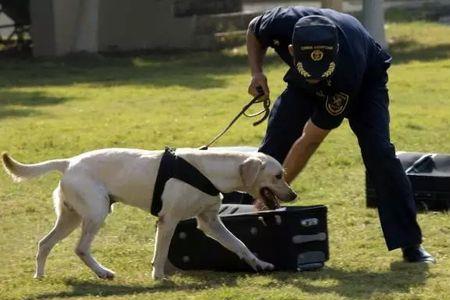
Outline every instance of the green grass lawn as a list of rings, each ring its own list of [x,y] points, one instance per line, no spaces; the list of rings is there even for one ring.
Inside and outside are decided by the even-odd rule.
[[[0,299],[93,299],[103,295],[113,299],[268,299],[450,299],[450,216],[445,213],[419,214],[427,249],[436,256],[439,264],[429,267],[401,263],[400,250],[388,252],[385,247],[376,211],[365,208],[364,171],[355,137],[345,122],[341,127],[332,132],[294,185],[300,197],[296,205],[326,204],[329,209],[330,259],[324,270],[304,273],[234,274],[207,272],[191,272],[174,276],[170,282],[156,284],[149,277],[154,238],[154,218],[139,210],[118,204],[93,244],[93,251],[98,260],[118,273],[114,281],[99,281],[80,261],[73,251],[79,232],[73,234],[54,248],[48,260],[46,278],[38,281],[32,278],[37,241],[50,230],[54,221],[51,193],[59,178],[56,173],[21,184],[14,184],[4,172],[0,172]],[[197,147],[205,143],[235,115],[249,98],[246,93],[249,76],[243,48],[213,53],[178,53],[132,57],[78,58],[59,60],[0,60],[0,151],[7,151],[20,160],[32,162],[53,158],[71,156],[81,152],[104,147],[132,147],[160,149],[167,145],[175,147]],[[388,30],[394,61],[390,74],[392,138],[398,150],[450,153],[450,27],[429,23],[390,23]],[[258,145],[264,134],[265,126],[252,127],[249,120],[240,120],[217,145]],[[281,77],[287,68],[273,55],[268,58],[267,72],[274,98],[284,87]]]

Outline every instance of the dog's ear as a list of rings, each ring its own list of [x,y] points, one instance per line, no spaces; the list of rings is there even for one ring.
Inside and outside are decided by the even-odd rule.
[[[263,162],[259,159],[258,158],[250,157],[251,158],[247,158],[239,167],[239,170],[241,178],[245,187],[252,187],[255,182],[257,177],[263,166]]]

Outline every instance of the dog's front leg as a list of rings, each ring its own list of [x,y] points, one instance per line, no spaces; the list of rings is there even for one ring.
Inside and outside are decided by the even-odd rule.
[[[152,278],[155,280],[165,279],[164,269],[168,254],[170,243],[178,221],[172,219],[167,216],[159,218],[157,225],[157,229],[155,243],[154,254],[152,262],[153,267],[152,274]]]
[[[217,214],[217,212],[206,212],[197,216],[198,228],[202,230],[206,235],[212,238],[220,243],[225,247],[239,256],[239,258],[244,259],[255,271],[264,270],[271,270],[275,267],[271,264],[258,259],[246,246],[246,245],[232,234],[223,224]]]

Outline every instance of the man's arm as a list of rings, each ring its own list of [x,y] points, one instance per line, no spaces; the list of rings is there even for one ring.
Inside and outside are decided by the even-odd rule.
[[[253,97],[259,94],[257,90],[258,86],[262,88],[267,98],[270,92],[268,86],[267,79],[263,72],[263,61],[266,54],[267,48],[260,43],[256,37],[254,33],[254,29],[256,18],[250,22],[247,32],[247,36],[246,40],[248,59],[252,77],[252,80],[249,86],[248,91]]]
[[[291,183],[296,177],[303,169],[306,165],[309,159],[319,146],[328,134],[330,130],[321,129],[315,125],[309,120],[306,124],[303,130],[303,134],[301,136],[292,146],[285,160],[283,165],[286,171],[285,178],[288,183]]]

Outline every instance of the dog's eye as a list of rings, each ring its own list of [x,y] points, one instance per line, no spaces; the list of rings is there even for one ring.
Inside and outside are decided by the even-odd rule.
[[[275,178],[279,180],[282,179],[282,175],[283,176],[281,172],[280,174],[278,174],[274,177],[277,177]]]

